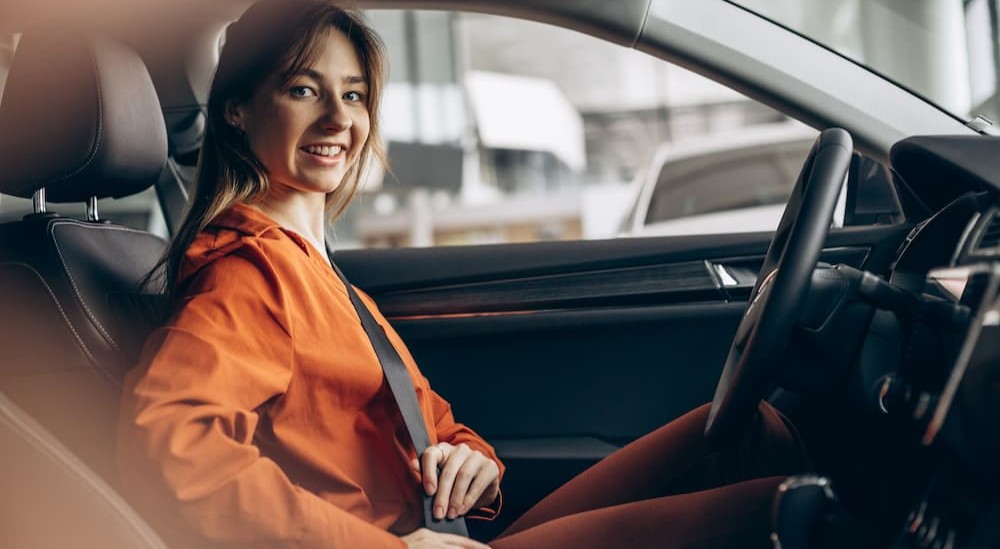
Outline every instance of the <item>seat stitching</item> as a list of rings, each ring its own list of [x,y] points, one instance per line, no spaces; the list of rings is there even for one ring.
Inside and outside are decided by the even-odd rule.
[[[115,350],[120,352],[120,348],[113,338],[100,322],[84,298],[63,255],[58,241],[55,237],[55,229],[61,225],[71,224],[66,222],[54,221],[50,227],[50,233],[60,261],[70,281],[78,300],[83,306],[89,318],[97,327],[100,332],[108,341]],[[97,227],[88,227],[79,223],[79,226],[83,228],[99,228]]]
[[[39,280],[45,288],[56,305],[62,317],[82,348],[84,352],[96,369],[103,373],[115,384],[120,386],[121,384],[112,373],[102,366],[90,351],[83,339],[72,324],[54,292],[39,272],[32,266],[22,262],[1,262],[0,266],[18,266],[23,267],[32,272]]]
[[[51,223],[49,230],[61,264],[69,279],[79,302],[83,305],[87,315],[116,351],[123,354],[121,349],[110,332],[100,323],[97,316],[88,305],[77,285],[71,269],[62,252],[54,233],[57,227],[65,225],[72,225],[89,230],[109,230],[157,238],[152,234],[126,227],[117,226],[85,224],[77,220],[66,219],[64,220],[56,220]]]

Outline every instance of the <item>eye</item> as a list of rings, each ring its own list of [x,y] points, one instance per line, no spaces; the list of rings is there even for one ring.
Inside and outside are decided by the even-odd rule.
[[[289,89],[289,93],[294,97],[302,98],[309,97],[314,97],[318,95],[315,90],[310,87],[306,86],[294,86]]]
[[[364,100],[364,94],[360,92],[356,91],[351,91],[343,94],[343,99],[347,101],[360,102]]]

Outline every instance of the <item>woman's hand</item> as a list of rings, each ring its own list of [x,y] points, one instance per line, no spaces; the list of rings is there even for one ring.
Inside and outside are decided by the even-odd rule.
[[[423,486],[428,495],[434,496],[433,514],[435,519],[441,520],[446,517],[452,519],[466,514],[469,510],[489,504],[495,500],[499,492],[499,469],[495,462],[480,452],[472,449],[465,444],[454,445],[443,442],[426,449],[422,455],[419,469],[422,473]],[[414,459],[413,467],[417,466]]]
[[[486,545],[481,543],[458,535],[433,532],[425,528],[421,528],[401,538],[406,542],[409,549],[437,549],[441,548],[450,549],[491,549]]]

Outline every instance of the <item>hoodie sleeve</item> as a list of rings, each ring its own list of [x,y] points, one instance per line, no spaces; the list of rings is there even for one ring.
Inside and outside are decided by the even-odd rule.
[[[171,515],[178,515],[200,535],[214,541],[246,547],[405,547],[404,541],[294,485],[275,462],[261,455],[252,442],[259,419],[258,410],[281,396],[290,384],[293,368],[294,340],[281,287],[266,256],[256,248],[245,246],[207,266],[190,279],[177,313],[168,325],[154,332],[147,341],[140,365],[127,376],[123,398],[118,447],[119,463],[126,489],[139,501],[161,497]]]

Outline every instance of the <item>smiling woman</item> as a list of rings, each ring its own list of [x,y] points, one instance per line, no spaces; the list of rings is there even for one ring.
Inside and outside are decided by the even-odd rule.
[[[360,298],[326,254],[325,217],[353,195],[367,156],[377,149],[376,117],[383,68],[380,42],[361,20],[324,0],[265,0],[249,8],[228,34],[209,101],[207,134],[192,208],[164,259],[173,314],[148,337],[138,366],[126,376],[118,447],[122,474],[133,497],[158,518],[176,516],[199,536],[217,543],[268,546],[460,547],[482,549],[485,545],[465,536],[464,518],[494,518],[500,509],[500,481],[505,469],[491,445],[453,417],[449,403],[433,391],[404,344],[369,298]],[[703,436],[707,407],[697,409],[630,444],[549,495],[490,543],[498,549],[618,546],[623,535],[633,547],[687,547],[701,542],[720,547],[767,546],[767,517],[778,482],[801,466],[797,441],[776,410],[763,403],[747,413],[749,428],[720,449],[710,447]],[[702,472],[702,464],[718,459],[723,463]]]
[[[0,285],[0,487],[0,547],[157,547],[156,540],[109,543],[111,513],[137,526],[148,520],[171,545],[404,547],[450,543],[506,549],[560,547],[768,546],[772,529],[784,547],[809,546],[784,534],[836,530],[826,545],[888,547],[901,531],[918,546],[966,545],[978,529],[994,548],[998,482],[988,452],[966,453],[989,442],[990,407],[957,392],[947,419],[934,412],[937,448],[919,449],[919,413],[950,387],[948,342],[958,349],[970,294],[943,302],[933,284],[914,312],[927,269],[954,266],[996,271],[997,142],[876,74],[727,0],[364,0],[394,59],[391,83],[377,77],[360,28],[314,17],[303,24],[324,30],[275,39],[288,20],[265,6],[301,6],[300,0],[266,0],[233,24],[251,0],[36,0],[0,4],[0,32],[22,34],[0,109]],[[667,60],[678,61],[815,126],[843,125],[872,159],[851,158],[843,226],[829,231],[817,266],[807,254],[793,254],[810,284],[803,315],[787,312],[775,318],[800,320],[784,350],[735,329],[744,317],[764,331],[761,303],[783,303],[753,293],[771,236],[768,232],[376,250],[338,250],[331,256],[357,290],[358,308],[314,233],[327,194],[336,199],[376,161],[377,132],[387,140],[395,174],[373,188],[381,221],[394,223],[392,197],[417,219],[429,210],[444,216],[426,232],[384,231],[385,243],[426,244],[580,237],[580,206],[610,212],[614,201],[565,193],[570,185],[617,183],[663,141],[715,130],[732,139],[687,152],[698,168],[679,175],[660,211],[688,213],[689,189],[706,194],[707,206],[761,197],[777,208],[793,172],[728,170],[743,188],[696,184],[702,168],[754,151],[740,127],[781,117],[710,81],[693,86]],[[207,220],[180,258],[170,317],[144,314],[166,300],[134,291],[162,254],[165,240],[107,221],[92,202],[192,180],[205,131],[204,168],[214,177],[186,196],[159,195],[199,212],[215,207],[204,189],[227,193],[269,182]],[[789,423],[766,404],[746,431],[725,429],[714,446],[705,443],[706,408],[736,332],[736,351],[760,354],[758,375]],[[369,335],[382,333],[399,355],[430,444],[420,452],[387,384]],[[799,469],[789,424],[794,423],[823,479],[791,479],[774,523],[770,507],[779,478]],[[40,465],[39,451],[90,486],[105,479],[105,504],[94,504]],[[420,529],[443,515],[469,519],[470,541]],[[307,213],[281,222],[282,196],[306,197]],[[355,158],[357,121],[361,101],[368,114],[369,135]],[[819,495],[818,515],[802,514],[801,495]],[[573,131],[562,141],[537,127],[556,123]],[[66,14],[62,26],[37,25],[42,14]],[[892,182],[872,187],[874,170],[892,170]],[[367,309],[377,326],[365,331],[358,313]],[[809,227],[826,229],[820,215],[804,215]],[[124,385],[120,444],[114,443]],[[208,96],[221,52],[217,93]],[[777,274],[763,290],[779,297]],[[734,387],[729,370],[719,387]]]

